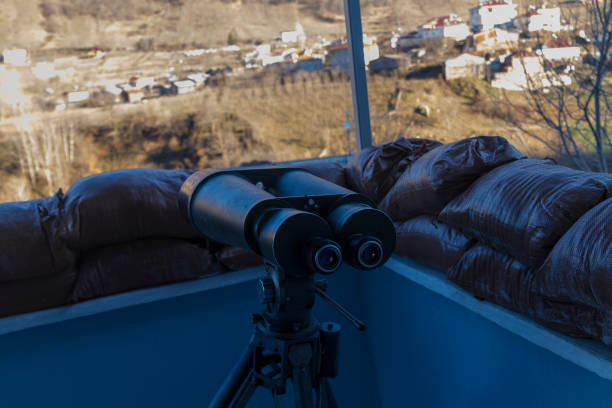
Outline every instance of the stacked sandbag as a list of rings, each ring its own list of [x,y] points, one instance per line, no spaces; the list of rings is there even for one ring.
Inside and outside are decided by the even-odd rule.
[[[406,256],[425,265],[445,272],[458,261],[466,251],[473,245],[475,241],[461,232],[438,221],[435,217],[425,215],[408,220],[394,223],[397,238],[395,252],[400,255]]]
[[[133,242],[104,247],[86,252],[83,256],[78,269],[78,277],[70,301],[75,302],[136,289],[189,280],[224,271],[223,267],[215,261],[214,256],[203,242],[192,242],[175,239],[146,239]]]
[[[66,302],[74,284],[76,274],[73,270],[77,254],[64,246],[59,237],[62,232],[62,224],[60,220],[64,197],[59,191],[55,196],[26,202],[0,203],[0,316],[21,313],[60,305]]]
[[[499,166],[525,157],[504,138],[489,136],[477,136],[437,147],[423,155],[406,168],[379,204],[379,208],[384,211],[394,220],[406,220],[424,214],[437,215],[449,201],[462,192],[480,176]]]
[[[164,238],[197,239],[200,235],[181,213],[178,204],[177,195],[182,184],[194,171],[186,170],[130,169],[107,172],[82,179],[73,184],[66,194],[65,213],[66,232],[64,238],[68,246],[82,251],[123,242],[129,242],[146,238]]]
[[[448,270],[449,279],[482,298],[527,315],[548,326],[567,334],[584,337],[593,337],[612,345],[610,314],[612,307],[592,300],[595,285],[600,293],[606,293],[611,285],[602,283],[612,269],[610,255],[610,213],[606,205],[612,190],[612,175],[582,172],[555,165],[549,161],[525,159],[501,166],[482,176],[463,193],[448,203],[437,218],[480,242],[466,252],[458,263]],[[592,287],[588,285],[595,275],[606,277]]]
[[[509,309],[526,315],[548,327],[566,334],[578,337],[603,339],[602,333],[608,330],[607,314],[593,307],[573,302],[555,300],[537,293],[534,289],[535,270],[528,268],[512,257],[479,243],[468,250],[454,266],[449,269],[447,275],[449,279],[479,298],[487,300]]]
[[[306,162],[297,163],[288,167],[300,168],[310,172],[316,176],[346,188],[345,169],[341,164],[330,161],[304,161]]]
[[[352,159],[345,168],[347,187],[368,197],[375,202],[379,202],[410,164],[426,153],[442,144],[436,141],[416,138],[400,138],[395,141],[387,144],[371,146],[366,148]]]
[[[439,215],[440,220],[495,248],[515,257],[528,267],[539,267],[557,241],[583,214],[606,198],[612,191],[612,176],[583,172],[552,164],[548,161],[526,159],[514,162],[498,168],[481,177],[466,191],[448,204]]]

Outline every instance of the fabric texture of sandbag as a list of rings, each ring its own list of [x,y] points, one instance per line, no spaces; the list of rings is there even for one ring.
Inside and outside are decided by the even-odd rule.
[[[612,197],[591,209],[578,220],[556,244],[537,274],[534,283],[536,291],[551,298],[574,300],[601,309],[612,310]]]
[[[4,282],[39,277],[56,274],[72,266],[75,260],[75,254],[69,250],[59,241],[58,236],[60,226],[57,220],[63,197],[60,191],[55,196],[47,198],[24,202],[0,203],[0,282]]]
[[[424,154],[443,144],[433,140],[414,138],[399,138],[395,142],[367,147],[350,161],[345,168],[346,170],[347,186],[355,191],[365,195],[376,202],[379,202],[409,165]]]
[[[474,244],[474,240],[459,231],[439,222],[432,216],[420,216],[410,220],[395,223],[397,242],[395,252],[400,255],[408,256],[412,259],[425,265],[445,272],[460,259],[464,252]]]
[[[164,284],[195,279],[203,275],[224,272],[223,268],[216,262],[214,257],[208,249],[199,244],[181,240],[171,239],[147,239],[138,241],[110,246],[90,251],[83,255],[78,270],[78,277],[70,301],[75,302],[136,289],[156,286]]]
[[[256,266],[262,265],[264,261],[263,257],[257,254],[252,251],[237,247],[228,246],[224,246],[215,252],[215,256],[218,262],[222,265],[229,271],[235,271]]]
[[[552,164],[547,161],[527,159],[508,164],[493,170],[476,181],[470,188],[447,205],[439,216],[440,220],[514,257],[529,267],[539,267],[557,241],[571,226],[579,218],[590,209],[605,199],[612,190],[612,175],[597,173],[587,173]]]
[[[317,176],[333,183],[344,187],[346,186],[345,171],[344,167],[338,163],[329,161],[305,161],[307,162],[300,163],[290,166],[306,170]]]
[[[464,254],[459,262],[447,272],[448,279],[480,298],[526,315],[554,330],[577,337],[597,338],[605,342],[612,340],[608,334],[612,327],[606,314],[592,307],[578,303],[556,301],[537,294],[532,290],[535,271],[526,267],[514,258],[499,252],[482,244],[476,244]]]
[[[65,207],[66,221],[66,234],[65,239],[69,246],[81,250],[86,250],[108,245],[155,237],[191,239],[201,236],[179,210],[177,194],[186,178],[194,172],[193,170],[172,170],[132,169],[107,172],[85,178],[77,182],[67,191]]]
[[[426,214],[437,215],[448,202],[472,184],[478,177],[499,166],[524,157],[524,155],[515,148],[502,137],[486,136],[479,136],[440,146],[430,151],[419,158],[407,168],[394,185],[380,202],[379,208],[387,213],[393,220],[406,220],[416,216]]]
[[[55,274],[28,279],[23,279],[0,284],[0,317],[37,311],[50,308],[57,307],[67,304],[75,284],[76,276],[76,271],[73,269],[68,269]]]

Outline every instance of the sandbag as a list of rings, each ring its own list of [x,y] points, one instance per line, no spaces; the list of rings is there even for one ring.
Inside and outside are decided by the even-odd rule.
[[[76,272],[72,269],[68,269],[60,272],[56,274],[29,279],[23,279],[0,284],[0,317],[2,317],[24,313],[37,311],[60,306],[67,304],[75,283],[76,277]]]
[[[346,166],[347,186],[355,191],[365,195],[376,202],[379,202],[409,165],[424,154],[443,144],[433,140],[413,138],[398,138],[395,142],[372,146],[366,148],[352,159]]]
[[[138,241],[110,246],[85,253],[78,269],[78,277],[70,301],[75,302],[122,292],[165,284],[195,279],[201,276],[220,272],[224,270],[216,261],[208,249],[198,244],[186,241],[173,239],[147,239]]]
[[[159,237],[188,239],[201,237],[199,233],[189,223],[179,209],[177,195],[182,184],[188,176],[192,174],[194,170],[172,170],[133,169],[108,172],[85,178],[75,183],[66,193],[65,214],[66,231],[64,237],[69,246],[81,250],[87,250],[103,246],[149,238]]]
[[[575,302],[563,302],[541,296],[533,291],[534,270],[528,268],[515,259],[499,252],[482,244],[477,244],[467,251],[458,263],[450,269],[447,275],[450,280],[482,299],[487,300],[517,312],[527,315],[545,326],[569,335],[577,337],[596,338],[608,343],[612,339],[609,335],[612,326],[607,315],[594,308]]]
[[[462,140],[435,148],[418,159],[405,170],[394,185],[380,202],[379,208],[384,211],[395,221],[404,220],[425,214],[437,215],[448,202],[457,195],[462,192],[480,176],[501,165],[525,157],[504,138],[489,136],[479,136]]]
[[[406,256],[425,265],[445,272],[460,259],[464,252],[474,244],[473,240],[459,231],[439,222],[433,216],[420,216],[407,221],[394,223],[397,239],[395,253]]]
[[[337,162],[313,160],[311,161],[306,161],[290,166],[291,167],[301,168],[307,170],[317,176],[331,182],[344,187],[346,186],[345,171],[342,165]]]
[[[560,237],[570,228],[573,223],[590,209],[605,199],[612,189],[612,175],[582,172],[553,164],[547,161],[526,159],[514,162],[498,168],[480,178],[464,193],[449,203],[439,215],[440,220],[514,257],[529,267],[539,267]]]
[[[74,265],[75,254],[66,248],[58,238],[58,229],[62,227],[57,221],[63,197],[61,191],[52,197],[24,202],[0,203],[0,282],[34,278],[56,274]]]
[[[262,265],[264,261],[264,258],[256,254],[252,251],[237,247],[225,246],[216,251],[215,252],[215,257],[220,264],[229,271],[235,271],[256,266]]]
[[[578,220],[563,236],[554,247],[537,273],[535,279],[535,291],[551,298],[571,300],[612,312],[612,197],[591,209]]]

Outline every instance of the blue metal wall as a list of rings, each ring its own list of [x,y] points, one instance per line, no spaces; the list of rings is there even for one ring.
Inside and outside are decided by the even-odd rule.
[[[72,320],[0,336],[1,361],[0,366],[0,407],[89,407],[205,407],[249,340],[251,334],[250,313],[257,310],[255,284],[251,282],[236,286]],[[335,320],[343,324],[341,364],[342,380],[333,380],[332,384],[343,407],[379,406],[370,363],[366,336],[341,322],[335,312],[325,305],[319,305],[318,315],[325,320]],[[263,390],[257,393],[249,407],[272,407],[272,397]],[[349,305],[356,301],[356,282],[346,281],[344,294],[339,297]]]
[[[360,272],[344,269],[330,279],[330,292],[370,326],[364,335],[351,328],[326,305],[319,302],[316,313],[324,320],[335,320],[343,325],[340,378],[333,383],[341,407],[612,407],[612,383],[597,376],[529,342],[456,304],[390,271]],[[105,313],[0,336],[0,400],[3,407],[201,407],[206,405],[250,337],[249,313],[256,309],[254,282]],[[261,390],[250,407],[271,407],[271,397]],[[285,407],[292,406],[285,398]]]
[[[420,407],[612,407],[612,383],[565,360],[544,349],[533,344],[445,298],[431,292],[390,271],[384,271],[379,275],[365,274],[363,290],[368,307],[365,318],[370,324],[370,336],[382,405],[388,407]]]

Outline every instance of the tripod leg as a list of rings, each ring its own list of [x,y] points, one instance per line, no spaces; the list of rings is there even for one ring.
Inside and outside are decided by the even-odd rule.
[[[235,396],[247,380],[252,369],[253,361],[253,350],[250,344],[249,344],[239,360],[233,368],[209,405],[209,408],[228,408]]]
[[[293,346],[289,351],[289,359],[292,366],[292,379],[294,391],[295,404],[296,408],[313,408],[313,389],[311,379],[311,372],[310,367],[312,356],[312,349],[309,343],[301,343]]]
[[[338,408],[338,406],[334,396],[330,385],[327,379],[323,378],[321,380],[321,408]]]
[[[251,370],[251,373],[246,380],[239,392],[232,407],[233,408],[244,408],[256,390],[257,386],[256,382],[253,381],[253,373]]]

